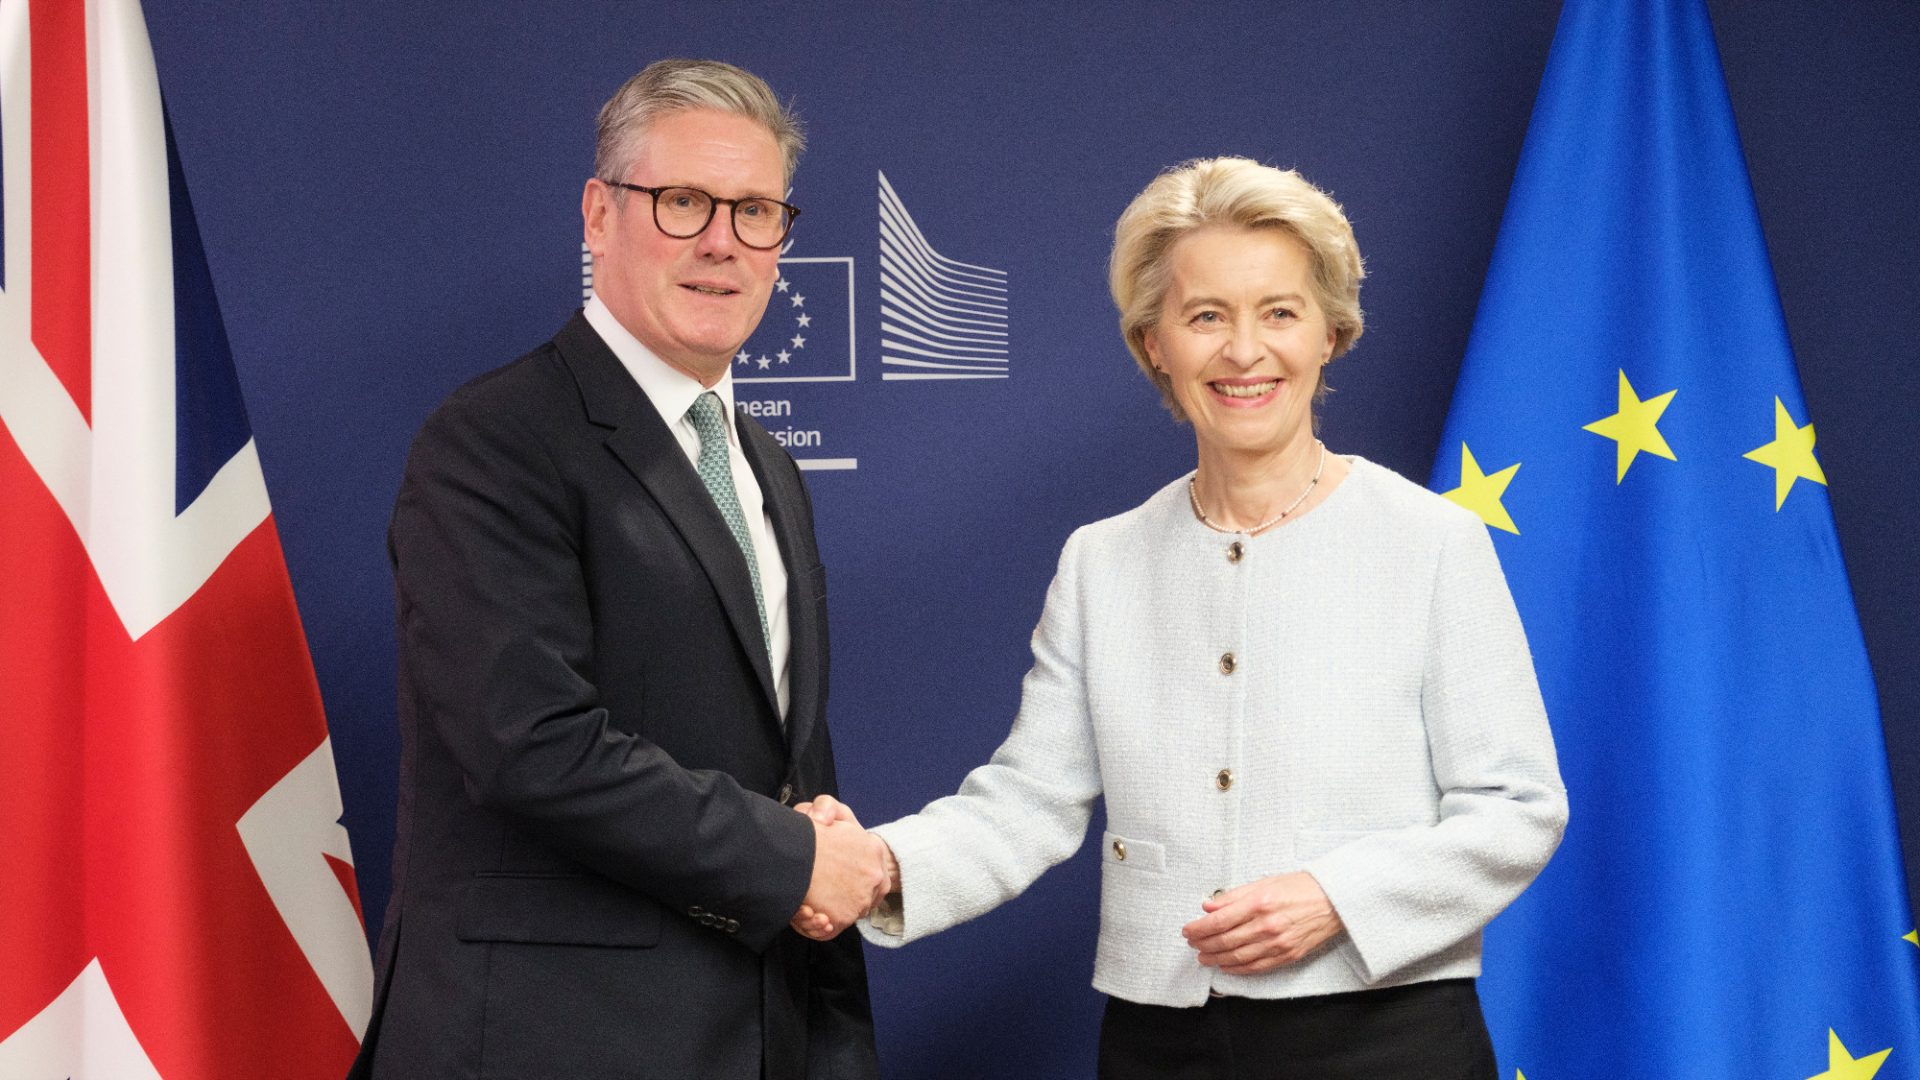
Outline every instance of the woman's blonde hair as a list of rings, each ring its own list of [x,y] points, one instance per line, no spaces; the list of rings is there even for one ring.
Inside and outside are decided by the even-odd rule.
[[[1159,320],[1171,280],[1170,250],[1181,237],[1209,225],[1280,230],[1301,241],[1310,259],[1313,294],[1335,335],[1331,358],[1343,356],[1364,331],[1358,293],[1364,270],[1350,223],[1337,203],[1293,170],[1283,170],[1234,156],[1187,161],[1160,174],[1130,204],[1117,221],[1109,271],[1110,288],[1127,347],[1177,420],[1187,419],[1172,392],[1170,378],[1155,368],[1145,349],[1145,334]],[[1324,375],[1315,397],[1324,390]]]

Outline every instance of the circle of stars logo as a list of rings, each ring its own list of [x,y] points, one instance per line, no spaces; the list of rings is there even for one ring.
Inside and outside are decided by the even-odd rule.
[[[746,367],[750,370],[768,371],[777,364],[783,365],[790,364],[794,356],[807,345],[804,331],[810,326],[811,316],[804,311],[805,296],[791,289],[791,283],[783,276],[775,284],[776,292],[785,296],[789,301],[788,310],[793,320],[794,333],[785,345],[771,354],[755,354],[744,348],[733,358],[736,367]]]

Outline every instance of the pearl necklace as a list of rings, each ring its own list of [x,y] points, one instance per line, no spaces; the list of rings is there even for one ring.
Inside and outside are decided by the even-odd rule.
[[[1243,533],[1249,536],[1254,536],[1280,523],[1303,503],[1317,486],[1321,479],[1326,454],[1323,441],[1316,440],[1320,452],[1314,474],[1307,486],[1296,499],[1276,516],[1249,529],[1229,529],[1212,522],[1201,507],[1196,488],[1197,474],[1189,480],[1189,493],[1192,510],[1199,521],[1214,531],[1225,533]]]

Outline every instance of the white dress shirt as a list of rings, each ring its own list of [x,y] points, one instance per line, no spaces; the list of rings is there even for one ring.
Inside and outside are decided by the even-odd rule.
[[[668,365],[629,332],[595,294],[585,305],[583,315],[628,371],[670,429],[696,470],[700,449],[699,436],[688,413],[695,400],[708,389],[720,396],[733,480],[752,542],[761,580],[767,625],[771,668],[777,690],[777,702],[783,723],[789,707],[790,636],[787,612],[788,577],[757,478],[743,456],[734,419],[733,384],[730,371],[710,388]]]

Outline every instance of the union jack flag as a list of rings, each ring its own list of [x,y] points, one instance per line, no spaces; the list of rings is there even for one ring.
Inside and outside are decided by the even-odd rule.
[[[325,719],[228,347],[159,91],[152,53],[138,0],[0,0],[0,568],[0,946],[0,1078],[339,1078],[351,1062],[371,1009],[371,969]]]

